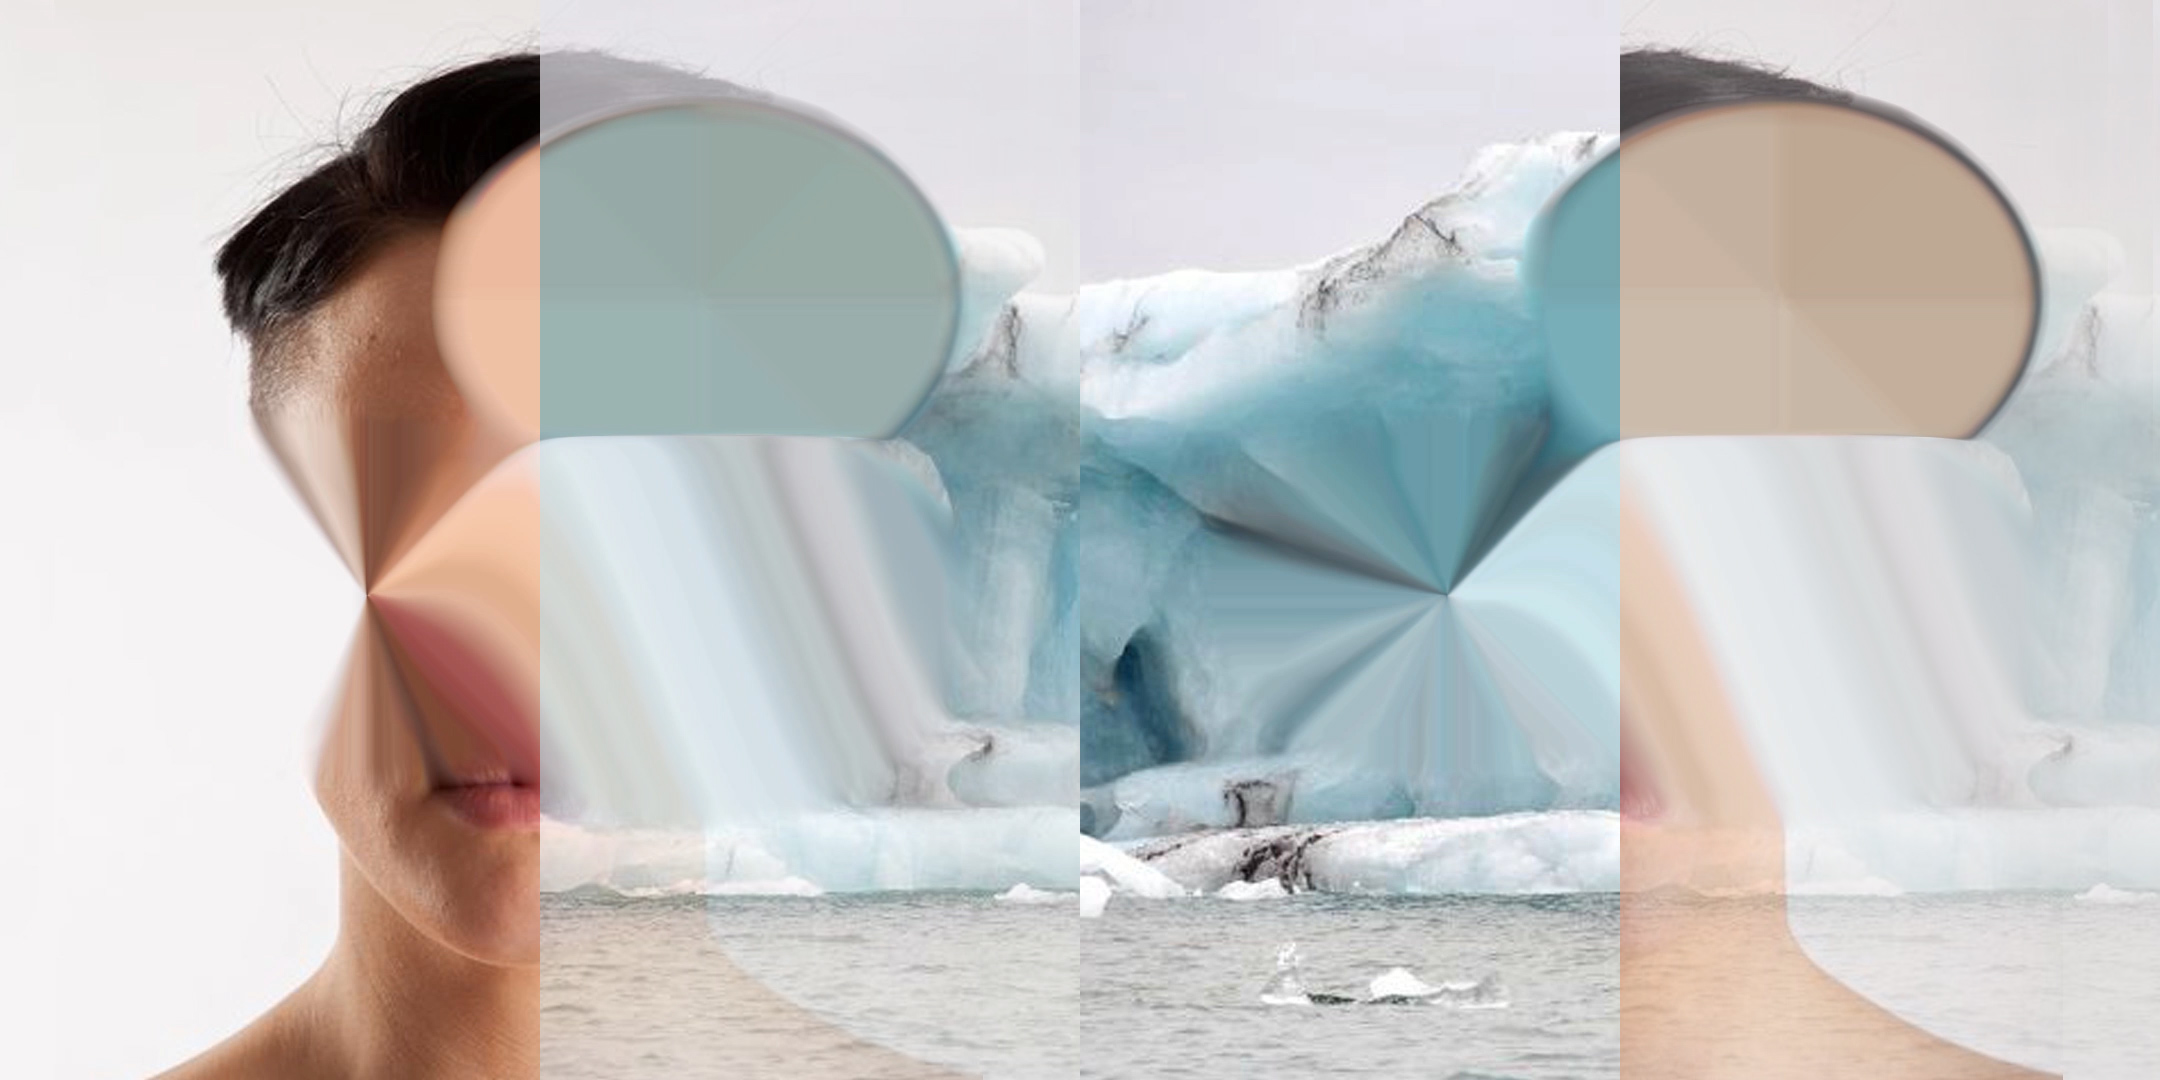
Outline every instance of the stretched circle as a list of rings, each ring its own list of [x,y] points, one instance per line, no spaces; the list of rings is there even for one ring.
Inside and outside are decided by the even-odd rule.
[[[1893,109],[1807,101],[1760,101],[1690,110],[1635,131],[1566,188],[1540,216],[1529,246],[1528,278],[1546,337],[1556,425],[1587,444],[1634,436],[1694,434],[1864,434],[1968,437],[1984,426],[2016,383],[2032,348],[2039,308],[2037,260],[2024,226],[1997,186],[1950,141]]]
[[[761,99],[664,104],[625,112],[547,140],[507,162],[459,208],[446,229],[437,282],[438,335],[453,375],[470,397],[529,437],[653,434],[771,434],[884,437],[902,428],[932,390],[953,346],[960,274],[948,233],[925,197],[891,161],[852,133]]]

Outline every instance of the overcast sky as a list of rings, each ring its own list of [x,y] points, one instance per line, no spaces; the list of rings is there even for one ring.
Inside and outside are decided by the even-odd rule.
[[[1609,0],[1494,5],[1401,0],[1322,4],[1293,0],[984,0],[898,5],[869,0],[670,0],[626,6],[579,0],[549,8],[542,39],[705,65],[711,74],[814,103],[854,125],[898,158],[955,225],[1015,225],[1037,234],[1052,258],[1040,289],[1190,266],[1248,270],[1300,263],[1385,236],[1404,215],[1450,187],[1478,146],[1561,129],[1616,127],[1615,51],[1620,5]]]

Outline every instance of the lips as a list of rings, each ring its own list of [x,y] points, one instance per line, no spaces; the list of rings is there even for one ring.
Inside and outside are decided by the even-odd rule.
[[[408,680],[424,688],[428,697],[442,705],[469,733],[485,743],[501,761],[470,770],[454,770],[461,784],[479,785],[515,782],[537,785],[538,761],[536,673],[528,669],[532,659],[491,631],[485,619],[454,603],[418,603],[376,596],[370,602],[391,639],[391,646]]]
[[[495,830],[536,829],[540,818],[540,794],[537,786],[512,779],[500,779],[477,782],[455,782],[435,789],[431,797],[467,823],[481,829]]]
[[[434,796],[472,823],[488,827],[522,827],[537,823],[539,800],[539,508],[531,448],[509,456],[468,491],[372,584],[367,600],[406,688],[435,782]]]

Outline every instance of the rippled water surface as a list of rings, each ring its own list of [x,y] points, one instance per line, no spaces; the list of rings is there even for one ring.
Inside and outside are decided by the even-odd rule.
[[[1611,895],[1553,897],[1360,898],[1308,896],[1238,905],[1210,902],[1117,905],[1082,929],[1089,969],[1082,1026],[1095,1050],[1078,1075],[1094,1077],[1206,1077],[1242,1062],[1241,1076],[1445,1077],[1460,1074],[1541,1078],[1617,1076],[1617,902]],[[1508,1007],[1467,1011],[1439,1005],[1308,1007],[1268,1006],[1258,999],[1281,942],[1297,942],[1306,991],[1360,997],[1373,977],[1400,966],[1432,984],[1498,975]]]
[[[543,1063],[548,1078],[773,1077],[864,1080],[965,1075],[1004,1077],[1610,1077],[1618,1075],[1618,901],[1614,896],[1413,898],[1296,897],[1252,902],[1115,900],[1101,920],[1078,920],[1070,902],[1021,906],[974,893],[840,897],[629,900],[611,896],[551,896],[544,900]],[[2152,1080],[2160,1069],[2160,902],[2103,906],[2055,894],[1791,900],[1790,925],[1811,958],[1844,983],[1934,1033],[2003,1058],[2080,1077]],[[1305,990],[1360,998],[1373,977],[1400,966],[1433,985],[1497,975],[1508,1006],[1489,1010],[1433,1005],[1270,1006],[1261,1001],[1282,944],[1297,942]]]

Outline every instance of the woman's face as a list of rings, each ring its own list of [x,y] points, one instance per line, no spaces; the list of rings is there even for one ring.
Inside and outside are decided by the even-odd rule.
[[[538,962],[537,503],[528,460],[514,437],[477,422],[468,411],[438,353],[432,317],[437,233],[419,229],[388,242],[336,294],[277,339],[257,367],[254,415],[271,448],[367,595],[316,773],[316,794],[355,869],[418,930],[468,957],[506,965]]]

